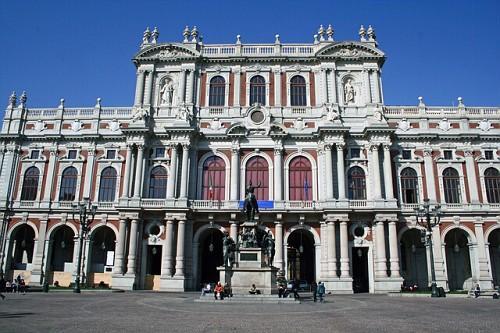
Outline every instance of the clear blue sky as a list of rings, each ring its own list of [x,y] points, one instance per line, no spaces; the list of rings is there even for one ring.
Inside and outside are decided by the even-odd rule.
[[[333,24],[336,40],[356,39],[360,24],[374,25],[380,47],[388,56],[383,72],[385,103],[391,105],[416,105],[418,96],[423,96],[428,105],[456,105],[456,96],[462,96],[466,105],[500,106],[500,0],[438,0],[428,1],[350,0],[304,1],[285,0],[219,1],[215,0],[195,1],[135,1],[87,0],[83,1],[55,0],[3,0],[0,5],[0,109],[4,108],[13,89],[20,95],[23,89],[28,92],[28,106],[33,107],[56,107],[61,96],[65,98],[67,106],[94,106],[96,97],[102,97],[104,106],[130,106],[134,101],[135,70],[131,58],[138,49],[145,26],[158,26],[160,33],[160,42],[181,41],[184,25],[198,25],[206,43],[233,43],[236,35],[241,34],[243,42],[273,42],[275,33],[279,33],[283,42],[312,42],[312,36],[320,24]]]

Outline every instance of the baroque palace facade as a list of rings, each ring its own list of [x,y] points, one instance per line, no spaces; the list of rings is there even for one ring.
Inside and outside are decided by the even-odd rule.
[[[133,59],[137,72],[135,101],[132,107],[103,107],[100,100],[91,108],[66,108],[62,99],[58,108],[28,108],[26,95],[12,95],[6,109],[0,139],[0,196],[2,220],[0,267],[9,280],[20,274],[32,285],[47,283],[68,286],[75,279],[80,225],[74,206],[87,198],[98,209],[84,238],[81,280],[90,286],[102,283],[122,289],[199,290],[202,283],[218,281],[217,267],[222,265],[222,237],[225,230],[236,240],[244,218],[241,209],[246,187],[252,182],[259,204],[258,227],[271,233],[276,245],[274,264],[292,279],[324,281],[328,290],[337,293],[398,291],[402,283],[429,286],[431,278],[429,246],[421,239],[424,231],[414,212],[428,198],[432,208],[440,205],[441,223],[433,227],[433,256],[438,286],[453,290],[470,288],[476,282],[485,290],[500,284],[500,107],[469,107],[459,98],[457,107],[427,107],[421,97],[416,106],[387,106],[384,102],[381,73],[386,56],[378,47],[374,30],[361,28],[357,41],[334,41],[332,26],[320,28],[312,44],[283,44],[277,34],[273,44],[244,44],[238,35],[235,44],[204,44],[196,28],[184,30],[182,43],[159,43],[157,29],[145,32],[140,49]]]

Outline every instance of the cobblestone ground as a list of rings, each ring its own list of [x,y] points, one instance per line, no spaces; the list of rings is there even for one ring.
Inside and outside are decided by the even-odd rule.
[[[329,296],[324,304],[315,303],[309,298],[305,298],[302,304],[281,305],[277,304],[263,304],[199,303],[194,301],[199,293],[163,293],[141,292],[114,293],[108,292],[88,292],[77,295],[64,292],[52,292],[48,294],[38,293],[23,295],[7,294],[6,300],[0,302],[0,332],[191,332],[405,332],[500,332],[500,301],[489,298],[470,299],[466,298],[448,298],[442,299],[395,297],[365,294],[342,296]]]

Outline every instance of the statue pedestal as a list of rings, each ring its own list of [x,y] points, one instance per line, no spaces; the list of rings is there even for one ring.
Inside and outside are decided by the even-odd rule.
[[[238,257],[233,267],[218,267],[221,283],[224,285],[227,281],[231,286],[233,294],[242,294],[246,295],[250,289],[251,285],[255,284],[257,289],[260,290],[261,294],[277,294],[276,276],[279,269],[275,267],[267,267],[264,262],[261,248],[241,248],[238,254]]]

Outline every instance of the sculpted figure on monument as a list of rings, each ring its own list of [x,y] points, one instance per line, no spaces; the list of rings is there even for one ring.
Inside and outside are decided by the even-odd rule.
[[[222,264],[226,267],[232,267],[234,263],[236,246],[235,241],[229,236],[227,232],[225,232],[223,238],[223,252],[224,264]]]
[[[172,81],[168,80],[170,81],[166,81],[162,88],[160,92],[161,94],[161,104],[164,105],[172,105],[173,101],[174,91],[174,87]]]
[[[245,191],[245,199],[243,207],[244,210],[248,221],[253,221],[256,213],[259,213],[257,200],[255,195],[254,192],[255,188],[259,188],[261,185],[260,181],[257,186],[253,186],[251,180]]]
[[[345,103],[347,104],[356,102],[355,101],[355,92],[354,88],[352,84],[352,79],[348,79],[344,86],[344,95]]]
[[[273,237],[272,236],[270,231],[268,231],[264,236],[263,241],[263,245],[264,249],[267,259],[267,263],[270,268],[273,264],[275,252],[275,242]]]

